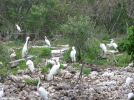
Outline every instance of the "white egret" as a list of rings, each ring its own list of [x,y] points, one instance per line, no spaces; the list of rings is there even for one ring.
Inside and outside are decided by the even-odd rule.
[[[47,77],[47,79],[48,81],[54,79],[54,75],[58,74],[58,73],[60,66],[59,60],[55,60],[56,62],[56,64],[52,66],[52,67]]]
[[[74,45],[72,48],[72,52],[71,50],[70,55],[72,62],[75,62],[76,60],[76,51]]]
[[[46,36],[45,37],[45,43],[49,46],[47,47],[51,47],[50,41],[48,40]]]
[[[22,58],[23,58],[27,57],[28,53],[28,40],[30,39],[29,35],[26,39],[26,41],[23,47],[22,52]]]
[[[19,25],[17,24],[15,24],[18,31],[21,32],[21,29]]]
[[[116,50],[108,50],[105,44],[104,43],[100,43],[100,48],[101,48],[103,52],[103,55],[105,58],[106,54],[113,54],[119,52]]]
[[[131,93],[128,93],[128,100],[134,100],[134,95],[131,91]]]
[[[31,72],[34,72],[35,69],[34,64],[31,60],[27,60],[26,64]]]
[[[0,100],[4,95],[4,90],[2,86],[0,89]]]
[[[46,64],[50,64],[55,65],[56,64],[55,60],[51,59],[47,60],[46,59]]]
[[[40,78],[38,78],[37,90],[41,98],[41,99],[46,100],[48,100],[48,94],[49,94],[43,87],[39,86],[41,82],[40,83]]]
[[[133,78],[129,77],[126,78],[126,84],[125,82],[126,86],[130,86],[130,84],[134,81]]]
[[[12,52],[10,56],[11,61],[12,60],[15,60],[16,56],[16,54],[14,50],[12,50]]]
[[[111,40],[109,45],[108,43],[107,46],[109,47],[113,47],[116,51],[118,46],[114,41],[114,39],[109,39]]]

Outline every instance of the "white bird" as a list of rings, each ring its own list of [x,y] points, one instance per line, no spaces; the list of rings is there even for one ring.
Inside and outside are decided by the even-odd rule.
[[[134,100],[134,94],[132,93],[128,93],[128,100]]]
[[[56,64],[55,60],[51,59],[47,60],[46,59],[46,64],[50,64],[55,65]]]
[[[19,25],[17,24],[15,24],[18,31],[21,32],[21,29]]]
[[[34,64],[31,60],[27,60],[26,64],[31,72],[34,72],[35,69]]]
[[[107,53],[107,49],[105,44],[104,43],[100,43],[100,47],[103,51],[104,55],[105,54]]]
[[[15,60],[16,56],[16,54],[14,50],[12,50],[12,52],[10,56],[11,60]]]
[[[103,52],[103,56],[106,56],[106,54],[113,54],[119,52],[116,50],[108,50],[105,44],[104,43],[100,43],[100,48],[101,48]]]
[[[47,77],[47,79],[48,81],[54,79],[54,75],[58,74],[59,68],[60,68],[60,64],[58,60],[54,60],[56,61],[56,64],[52,66],[52,67]]]
[[[51,47],[50,41],[48,40],[46,36],[45,37],[45,43],[49,46],[47,47]]]
[[[71,50],[70,55],[72,62],[75,62],[76,60],[76,51],[74,45],[72,48],[72,52]]]
[[[1,100],[4,95],[4,90],[2,86],[0,89],[0,98]]]
[[[129,77],[126,78],[126,84],[125,82],[126,86],[130,86],[130,84],[134,81],[133,78]]]
[[[43,87],[39,87],[39,86],[41,82],[40,83],[40,78],[38,78],[37,90],[41,98],[41,99],[46,100],[48,100],[48,96],[49,94]]]
[[[111,39],[110,44],[107,44],[108,47],[113,47],[116,51],[118,46],[114,41],[114,39]]]
[[[27,57],[28,51],[28,40],[30,39],[29,35],[26,39],[26,41],[23,47],[22,52],[22,58],[23,58]]]

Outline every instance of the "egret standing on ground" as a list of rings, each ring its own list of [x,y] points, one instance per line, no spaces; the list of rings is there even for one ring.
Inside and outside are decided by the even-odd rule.
[[[23,47],[22,52],[22,58],[23,58],[27,57],[28,53],[28,41],[30,37],[28,36],[26,39],[26,41]]]
[[[72,62],[75,62],[76,60],[76,51],[74,45],[72,48],[72,52],[71,50],[70,55]]]
[[[4,91],[2,86],[0,89],[0,100],[1,100],[4,95]]]
[[[39,86],[41,82],[40,83],[40,78],[38,78],[37,90],[41,98],[42,99],[44,100],[48,100],[48,94],[49,94],[43,87],[39,87]]]
[[[45,43],[49,46],[47,47],[51,47],[50,41],[48,40],[46,36],[45,37]]]
[[[47,79],[48,81],[54,79],[54,75],[58,74],[58,73],[60,66],[59,60],[55,60],[56,64],[52,66],[52,67],[47,77]]]
[[[10,56],[10,58],[12,61],[16,59],[16,54],[14,50],[12,50],[12,52]]]
[[[35,69],[34,64],[31,60],[27,60],[26,64],[31,72],[34,72]]]
[[[17,24],[15,24],[18,31],[21,32],[21,29],[19,25]]]

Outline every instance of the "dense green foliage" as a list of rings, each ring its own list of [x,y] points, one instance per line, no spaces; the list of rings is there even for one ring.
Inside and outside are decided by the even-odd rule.
[[[51,35],[59,34],[60,27],[68,21],[68,17],[72,17],[72,18],[80,16],[87,16],[91,18],[96,24],[96,26],[105,26],[106,30],[110,33],[114,33],[116,32],[121,33],[125,33],[126,31],[126,27],[134,24],[133,17],[133,1],[131,0],[103,0],[100,1],[96,0],[46,0],[0,0],[0,13],[1,11],[0,20],[0,35],[9,37],[15,33],[17,33],[16,27],[15,24],[18,23],[22,30],[22,33],[26,33],[30,34],[31,33],[36,35],[36,37],[38,36],[42,37],[44,34]]]
[[[28,79],[26,79],[25,82],[27,85],[37,86],[38,82],[38,80]]]
[[[89,17],[85,16],[80,16],[78,17],[69,17],[69,18],[66,24],[65,24],[61,27],[62,31],[62,32],[66,33],[66,36],[71,40],[69,41],[71,46],[75,46],[77,51],[78,60],[81,60],[82,58],[82,56],[86,49],[87,48],[86,43],[89,37],[90,39],[91,37],[94,33],[94,27],[93,23],[94,24]]]
[[[120,50],[125,51],[131,56],[131,60],[134,60],[134,26],[133,26],[129,28],[128,29],[128,37],[123,40],[120,44],[119,46]]]

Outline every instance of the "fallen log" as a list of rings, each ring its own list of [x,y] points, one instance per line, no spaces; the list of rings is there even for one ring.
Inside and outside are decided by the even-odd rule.
[[[10,66],[12,67],[16,67],[21,61],[25,61],[25,58],[21,58],[23,59],[19,59],[14,61],[9,62]],[[31,55],[27,57],[27,59],[31,59],[35,57],[36,56],[31,56]]]

